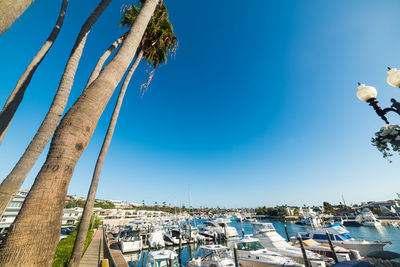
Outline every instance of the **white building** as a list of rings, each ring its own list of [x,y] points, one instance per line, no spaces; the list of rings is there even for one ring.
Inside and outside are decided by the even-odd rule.
[[[6,233],[11,225],[14,221],[20,210],[28,192],[29,191],[23,190],[19,190],[15,195],[6,208],[0,219],[0,233]]]
[[[108,202],[110,202],[114,204],[116,208],[127,208],[131,205],[129,203],[124,201],[118,200],[111,200]]]
[[[63,212],[62,225],[73,225],[77,223],[83,212],[83,208],[77,207],[73,208],[64,209]]]

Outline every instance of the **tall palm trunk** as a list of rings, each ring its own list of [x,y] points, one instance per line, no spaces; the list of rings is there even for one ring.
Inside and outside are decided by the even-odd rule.
[[[20,187],[23,183],[27,175],[48,143],[56,128],[61,119],[63,113],[66,106],[73,83],[75,74],[84,48],[87,36],[95,22],[112,0],[102,0],[83,25],[72,50],[66,66],[57,91],[49,110],[40,127],[25,151],[9,175],[3,181],[0,185],[0,213],[2,213],[12,196]]]
[[[23,98],[25,91],[29,84],[37,68],[40,64],[52,46],[58,35],[62,27],[68,3],[68,0],[63,0],[60,12],[55,26],[46,41],[35,56],[27,67],[25,71],[18,81],[14,89],[8,98],[0,114],[0,145],[3,140],[7,130],[12,120],[15,113]]]
[[[0,0],[0,35],[4,33],[25,11],[33,2],[35,0]]]
[[[83,92],[63,118],[55,133],[45,162],[37,176],[33,185],[22,207],[7,236],[0,246],[0,266],[51,266],[59,237],[65,198],[70,180],[74,170],[76,163],[88,144],[100,117],[113,93],[133,58],[149,21],[159,0],[147,0],[144,4],[128,35],[115,56],[92,83]]]
[[[105,62],[112,53],[123,41],[126,38],[127,34],[128,33],[124,33],[121,37],[116,40],[104,53],[99,59],[97,62],[95,67],[91,74],[85,87],[86,88],[97,78]]]
[[[135,60],[125,78],[122,86],[113,112],[103,144],[99,155],[96,164],[90,187],[87,197],[76,238],[71,258],[68,267],[74,267],[79,266],[89,226],[92,213],[99,180],[105,158],[107,154],[113,135],[116,124],[124,96],[130,81],[133,74],[140,62],[143,56],[143,50],[140,50]]]

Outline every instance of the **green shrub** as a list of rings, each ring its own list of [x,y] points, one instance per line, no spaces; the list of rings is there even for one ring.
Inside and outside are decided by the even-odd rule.
[[[55,258],[53,262],[53,267],[63,267],[68,266],[68,262],[71,256],[73,248],[77,233],[75,230],[74,232],[67,237],[60,241],[57,247]],[[93,235],[93,230],[89,230],[87,235],[85,243],[84,250],[85,251],[88,245],[89,245]]]

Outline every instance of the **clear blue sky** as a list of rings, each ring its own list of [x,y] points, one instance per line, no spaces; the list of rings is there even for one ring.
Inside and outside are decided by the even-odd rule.
[[[151,204],[164,202],[175,204],[188,203],[188,185],[190,185],[193,206],[247,207],[281,204],[320,204],[324,201],[338,203],[343,195],[348,203],[370,200],[393,199],[400,190],[400,158],[396,155],[390,165],[370,143],[370,138],[383,124],[370,107],[356,98],[356,85],[359,80],[377,87],[382,106],[389,105],[390,97],[400,97],[400,90],[385,84],[387,66],[400,67],[399,28],[400,3],[396,1],[363,0],[307,1],[290,0],[218,1],[189,1],[165,0],[180,44],[175,57],[158,69],[146,95],[140,100],[139,87],[146,79],[144,61],[135,73],[122,108],[116,131],[103,169],[97,197]],[[5,177],[19,158],[39,126],[54,96],[64,67],[80,27],[99,1],[81,1],[71,0],[63,28],[54,46],[36,73],[3,143],[0,147],[0,176]],[[47,37],[57,17],[61,1],[36,0],[24,15],[0,39],[0,105],[4,102],[28,63]],[[124,30],[119,27],[120,7],[129,1],[114,0],[90,33],[67,107],[76,100],[100,55]],[[95,163],[116,98],[114,95],[102,117],[90,143],[77,165],[69,189],[70,194],[86,196]],[[22,187],[29,188],[45,158],[47,148]],[[400,121],[394,116],[389,116],[395,123]]]

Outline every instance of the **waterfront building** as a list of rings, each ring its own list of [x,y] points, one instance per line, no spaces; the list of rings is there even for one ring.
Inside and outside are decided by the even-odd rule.
[[[18,214],[27,195],[29,191],[25,190],[19,190],[15,195],[6,208],[0,219],[0,233],[6,233]]]
[[[68,208],[63,210],[62,224],[65,225],[74,225],[77,223],[83,212],[83,208],[76,207],[74,208]]]

